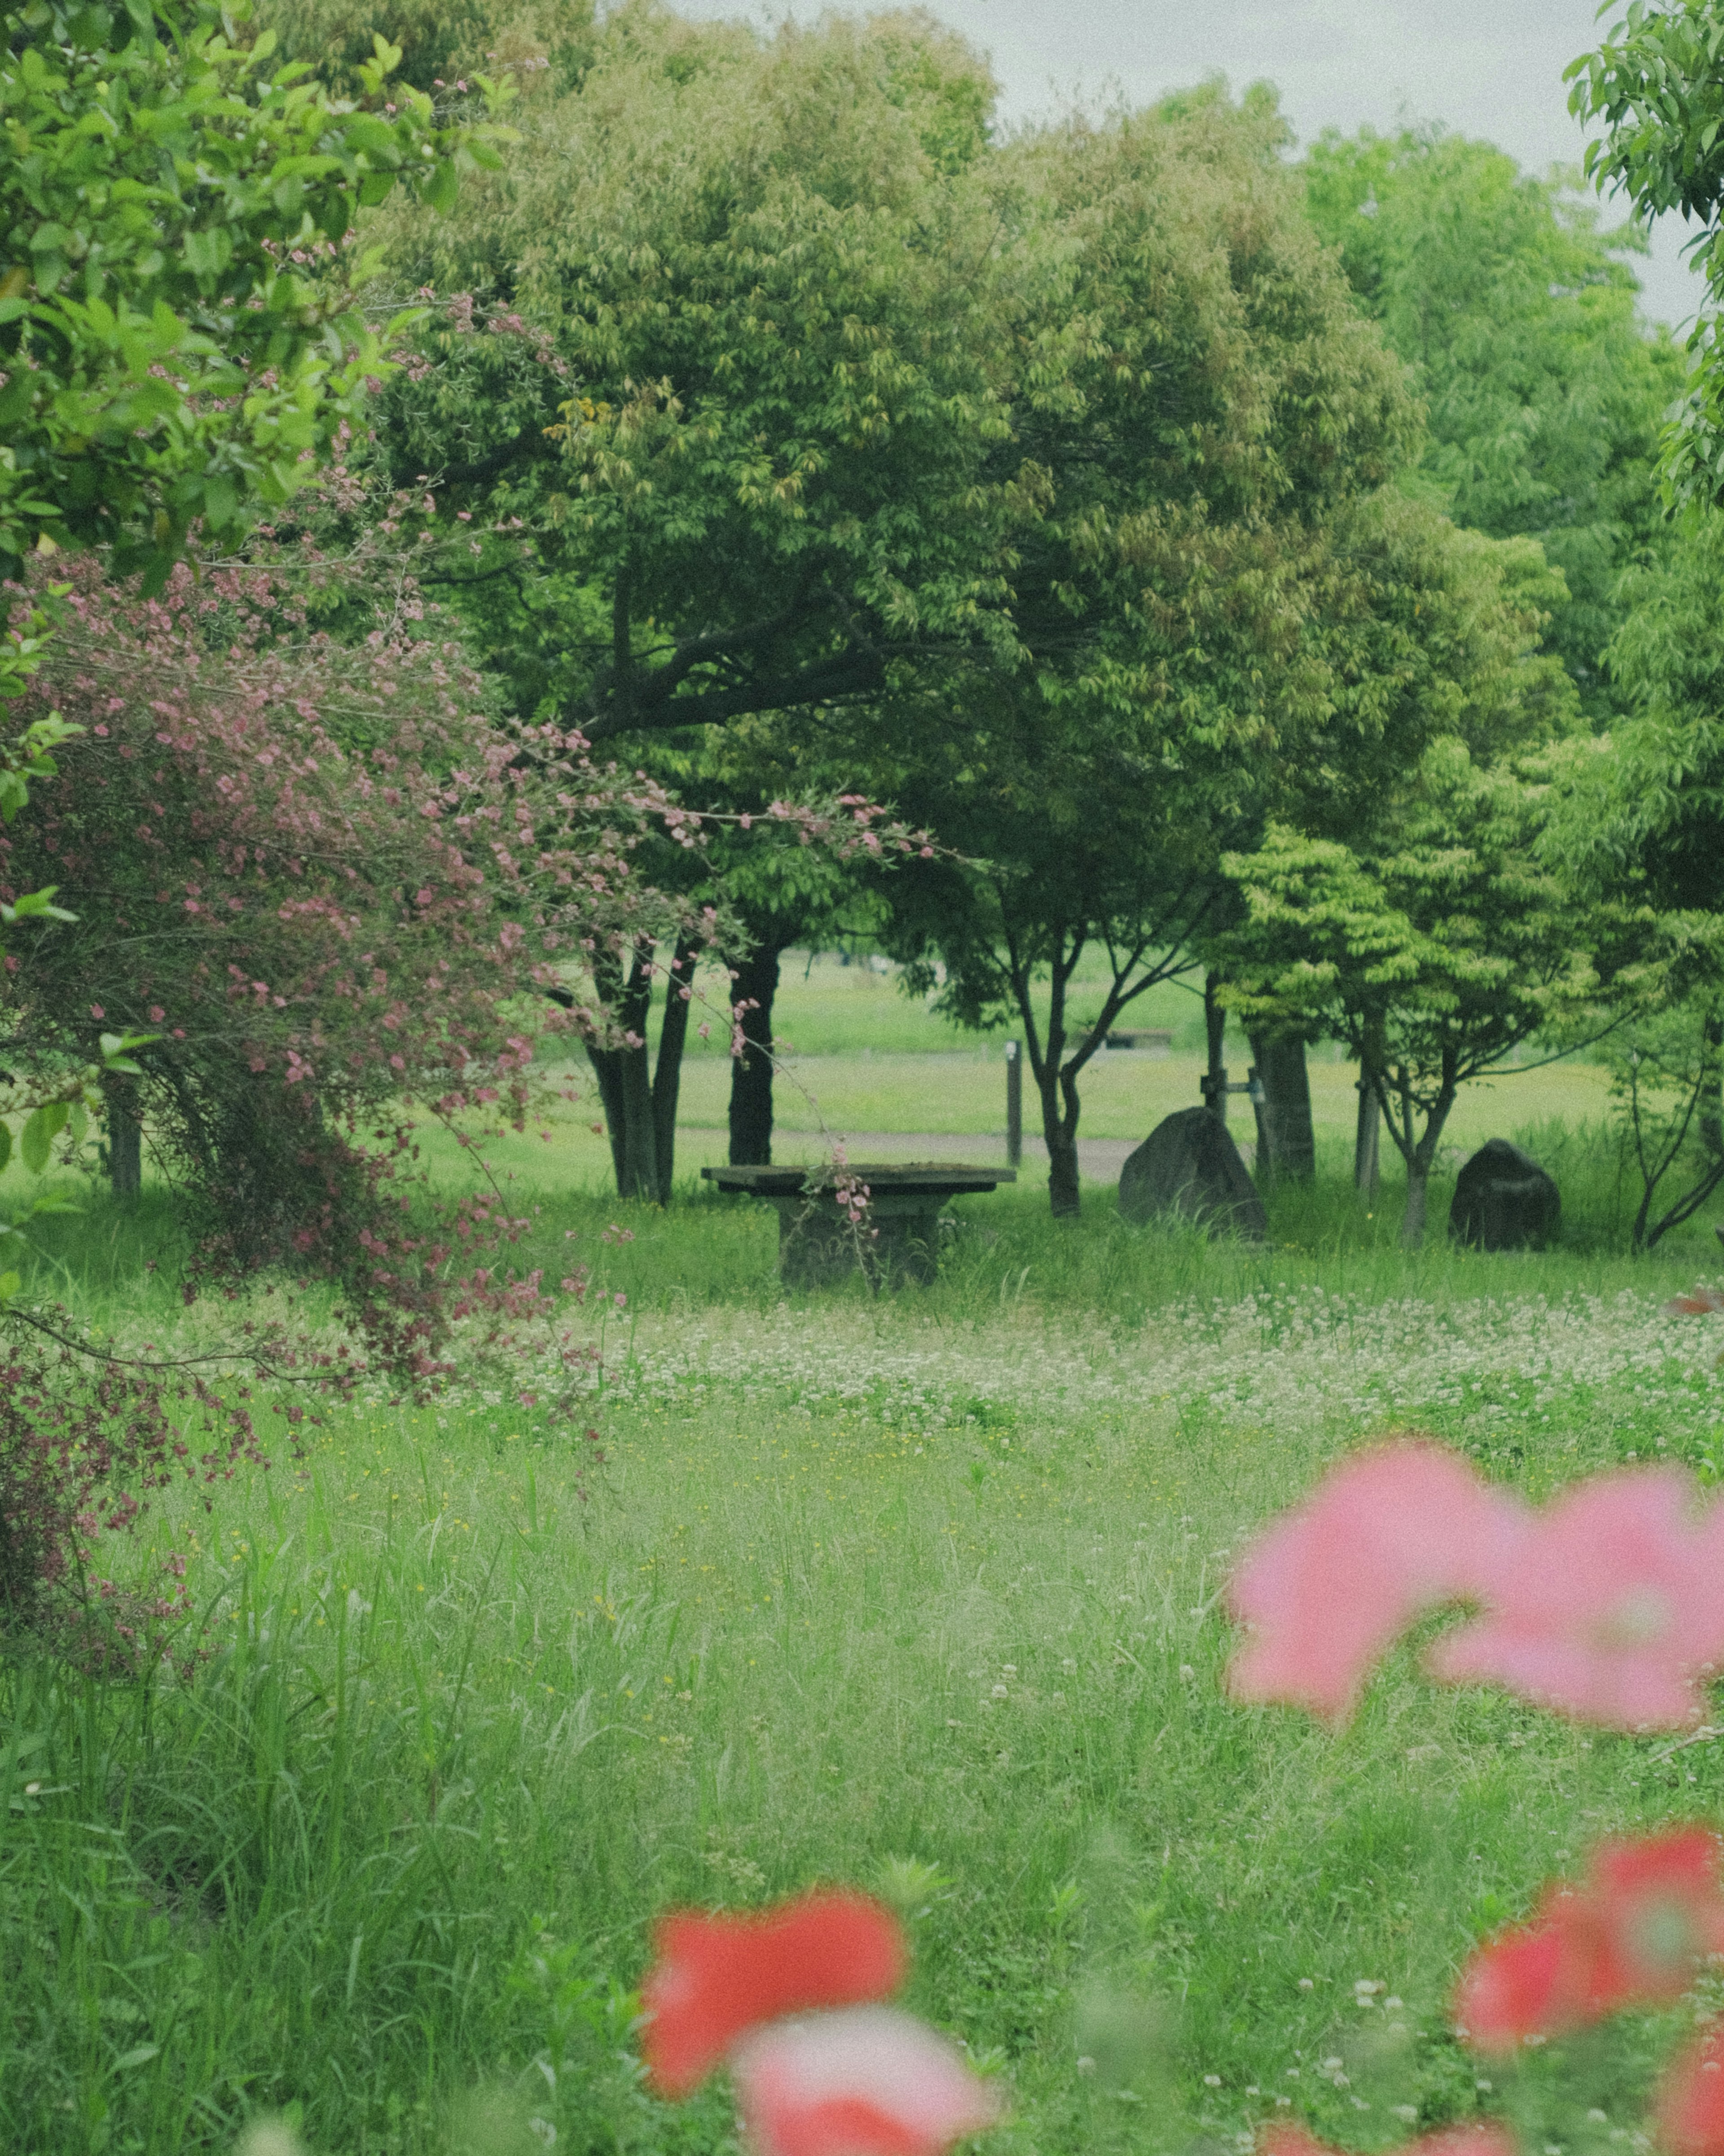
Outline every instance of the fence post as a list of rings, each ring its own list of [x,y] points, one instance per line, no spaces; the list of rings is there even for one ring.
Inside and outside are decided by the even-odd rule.
[[[1022,1084],[1022,1053],[1020,1043],[1013,1039],[1005,1043],[1007,1107],[1007,1147],[1008,1164],[1014,1168],[1021,1165],[1023,1145]]]

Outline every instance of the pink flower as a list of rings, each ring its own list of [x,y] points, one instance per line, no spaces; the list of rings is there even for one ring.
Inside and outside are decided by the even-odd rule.
[[[1527,1521],[1520,1533],[1485,1553],[1480,1590],[1486,1614],[1434,1645],[1427,1662],[1444,1680],[1492,1681],[1582,1720],[1622,1728],[1683,1726],[1697,1719],[1702,1709],[1701,1681],[1724,1657],[1724,1512],[1715,1507],[1697,1525],[1688,1517],[1695,1486],[1683,1470],[1629,1470],[1595,1477],[1561,1496]]]
[[[890,2006],[865,2006],[776,2023],[747,2037],[733,2054],[732,2072],[747,2139],[757,2156],[936,2156],[952,2143],[994,2123],[1001,2109],[995,2092],[968,2067],[955,2048],[916,2019]]]
[[[1399,1440],[1353,1455],[1334,1468],[1301,1506],[1272,1525],[1248,1550],[1235,1571],[1229,1591],[1232,1611],[1252,1632],[1229,1668],[1229,1689],[1244,1701],[1287,1701],[1337,1722],[1350,1714],[1370,1666],[1414,1619],[1443,1601],[1478,1594],[1482,1568],[1496,1552],[1513,1543],[1521,1512],[1516,1502],[1492,1490],[1460,1458],[1424,1440]]]
[[[902,1982],[907,1958],[901,1928],[888,1909],[852,1892],[808,1894],[757,1915],[730,1916],[688,1912],[668,1916],[656,1928],[657,1958],[641,1989],[648,2018],[641,2045],[653,2080],[661,2092],[685,2095],[714,2067],[737,2038],[758,2024],[823,2006],[850,2006],[888,1997]]]

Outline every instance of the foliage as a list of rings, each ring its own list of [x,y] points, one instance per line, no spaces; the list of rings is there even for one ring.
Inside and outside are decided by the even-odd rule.
[[[1321,1026],[1345,1042],[1376,1091],[1409,1179],[1404,1239],[1415,1246],[1424,1231],[1424,1187],[1460,1084],[1500,1064],[1518,1045],[1572,1017],[1594,984],[1586,954],[1593,927],[1576,894],[1538,858],[1548,793],[1506,767],[1477,764],[1461,742],[1434,743],[1398,798],[1351,845],[1274,825],[1256,853],[1229,856],[1225,867],[1243,891],[1247,919],[1228,942],[1233,1004],[1251,1017]]]
[[[1668,5],[1634,0],[1596,50],[1578,58],[1568,69],[1570,109],[1582,122],[1603,122],[1603,133],[1588,143],[1584,170],[1599,187],[1622,191],[1642,219],[1677,208],[1702,228],[1688,246],[1715,307],[1724,295],[1724,240],[1721,240],[1720,211],[1724,203],[1724,88],[1718,62],[1724,49],[1724,13],[1715,0],[1668,0]],[[1693,369],[1661,445],[1659,465],[1666,496],[1676,505],[1712,503],[1724,493],[1724,439],[1721,439],[1721,356],[1715,318],[1706,317],[1690,341]]]
[[[1326,131],[1301,165],[1311,216],[1393,350],[1407,362],[1424,407],[1427,438],[1416,467],[1400,482],[1435,499],[1459,524],[1497,536],[1537,539],[1567,585],[1552,603],[1547,642],[1562,658],[1596,721],[1613,706],[1599,658],[1622,614],[1613,588],[1624,565],[1656,541],[1660,518],[1652,462],[1661,416],[1682,388],[1681,358],[1666,333],[1650,337],[1635,316],[1637,283],[1623,256],[1645,244],[1637,229],[1601,234],[1592,214],[1558,183],[1531,178],[1494,146],[1426,128],[1383,136],[1367,128],[1351,139]]]
[[[444,314],[390,394],[380,438],[398,483],[422,475],[474,516],[475,558],[448,573],[483,652],[511,671],[521,710],[553,711],[598,742],[791,706],[877,696],[901,658],[932,647],[1012,649],[1008,533],[1029,501],[987,364],[986,300],[998,216],[979,166],[990,88],[968,52],[915,18],[757,34],[629,10],[607,23],[578,90],[523,111],[527,146],[505,177],[464,197],[446,225],[397,215],[390,256],[403,285],[474,295]]]
[[[1213,93],[1097,127],[1075,122],[1020,142],[1008,168],[1023,198],[1019,280],[1001,295],[998,357],[1021,448],[1040,476],[1041,513],[1022,533],[1017,585],[1036,661],[1007,680],[972,670],[910,711],[899,733],[857,746],[895,757],[879,790],[912,794],[941,837],[985,867],[948,866],[906,881],[891,937],[921,987],[944,965],[944,1006],[970,1023],[1015,1012],[1039,1094],[1055,1211],[1075,1209],[1079,1075],[1122,1010],[1177,966],[1216,901],[1219,853],[1260,811],[1273,771],[1296,762],[1293,743],[1327,711],[1326,666],[1305,634],[1327,567],[1320,521],[1393,467],[1408,422],[1395,369],[1316,244],[1275,156],[1284,132],[1272,104],[1257,98],[1236,109]],[[1070,1009],[1067,990],[1090,946],[1108,951],[1110,979],[1095,1014]],[[1050,983],[1045,1020],[1032,1007],[1042,976]]]
[[[71,7],[59,0],[13,0],[0,40],[0,102],[7,127],[0,168],[0,221],[13,259],[0,275],[0,577],[15,578],[31,550],[100,543],[115,548],[115,566],[160,584],[194,521],[217,540],[232,540],[262,506],[285,503],[384,368],[385,331],[367,325],[357,296],[370,264],[351,246],[358,213],[401,187],[447,210],[460,171],[499,162],[490,130],[438,116],[420,92],[385,90],[396,54],[381,44],[362,70],[363,105],[332,102],[292,67],[271,67],[274,38],[238,43],[235,18],[207,0]]]
[[[587,0],[259,0],[254,16],[260,30],[275,32],[283,59],[303,64],[339,96],[352,96],[363,87],[362,69],[374,54],[374,38],[380,34],[400,54],[395,80],[422,93],[464,92],[471,79],[504,76],[524,95],[547,87],[560,94],[576,85],[591,59],[595,40],[594,9]]]
[[[1721,1042],[1724,1042],[1724,1015],[1713,995],[1703,991],[1672,1004],[1667,986],[1663,994],[1642,993],[1630,999],[1622,1024],[1605,1041],[1616,1110],[1641,1188],[1630,1233],[1634,1249],[1650,1248],[1699,1211],[1724,1178],[1724,1128],[1720,1120]],[[1661,1211],[1657,1209],[1666,1178],[1671,1178]]]
[[[458,644],[387,623],[357,649],[306,630],[301,608],[263,572],[221,572],[198,581],[181,567],[158,598],[142,601],[80,575],[43,684],[81,727],[0,855],[8,882],[28,886],[51,868],[74,917],[42,925],[5,957],[6,1053],[32,1069],[87,1055],[97,1029],[115,1024],[160,1035],[141,1068],[157,1148],[203,1207],[208,1262],[242,1270],[283,1263],[341,1280],[355,1319],[400,1373],[430,1374],[451,1315],[486,1302],[485,1275],[459,1287],[444,1278],[454,1246],[510,1219],[492,1194],[466,1202],[439,1230],[405,1219],[396,1181],[413,1158],[400,1101],[439,1117],[525,1114],[536,1037],[582,1017],[547,1017],[540,994],[599,947],[680,922],[679,909],[643,888],[629,866],[649,793],[593,768],[553,730],[524,737],[493,726]],[[541,1306],[535,1281],[513,1316]]]

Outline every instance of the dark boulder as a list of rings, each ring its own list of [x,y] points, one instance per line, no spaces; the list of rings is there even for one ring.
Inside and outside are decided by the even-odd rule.
[[[1201,1106],[1169,1115],[1126,1160],[1119,1181],[1119,1209],[1127,1219],[1140,1223],[1172,1212],[1207,1225],[1212,1234],[1234,1232],[1253,1239],[1265,1236],[1267,1225],[1263,1204],[1235,1143],[1223,1123]]]
[[[1454,1240],[1488,1250],[1506,1250],[1542,1245],[1553,1235],[1560,1217],[1561,1200],[1557,1183],[1531,1157],[1509,1142],[1494,1137],[1480,1147],[1460,1169],[1450,1209],[1448,1233]]]

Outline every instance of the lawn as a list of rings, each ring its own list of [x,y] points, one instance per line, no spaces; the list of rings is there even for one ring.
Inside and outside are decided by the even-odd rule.
[[[1342,1446],[1392,1427],[1431,1430],[1534,1496],[1608,1462],[1676,1457],[1717,1480],[1724,1399],[1711,1325],[1660,1313],[1711,1237],[1630,1263],[1604,1229],[1608,1179],[1570,1131],[1569,1144],[1569,1240],[1544,1255],[1398,1251],[1393,1171],[1372,1207],[1341,1178],[1276,1199],[1269,1251],[1126,1227],[1097,1191],[1080,1222],[1056,1228],[1033,1188],[965,1202],[937,1284],[893,1298],[782,1296],[762,1209],[708,1197],[662,1213],[619,1207],[557,1147],[514,1140],[497,1158],[541,1211],[540,1249],[587,1254],[607,1371],[593,1414],[604,1450],[506,1398],[459,1393],[428,1409],[365,1402],[317,1430],[305,1457],[158,1507],[110,1559],[123,1579],[183,1558],[194,1609],[180,1661],[140,1679],[81,1674],[20,1642],[4,1666],[0,2115],[7,2146],[58,2152],[227,2150],[248,2116],[285,2111],[316,2153],[562,2150],[730,2156],[734,2130],[721,2085],[675,2108],[643,2092],[629,2030],[654,1914],[678,1902],[749,1907],[823,1879],[876,1886],[906,1907],[916,1949],[909,2000],[1003,2079],[1012,2112],[984,2146],[1005,2156],[1232,2149],[1277,2112],[1363,2153],[1430,2124],[1523,2105],[1566,2064],[1580,2093],[1554,2147],[1582,2156],[1634,2133],[1659,2030],[1609,2055],[1554,2045],[1512,2076],[1483,2072],[1449,2033],[1444,2005],[1460,1957],[1609,1829],[1719,1809],[1718,1746],[1580,1733],[1492,1693],[1439,1691],[1398,1655],[1344,1734],[1225,1699],[1229,1556]],[[48,1266],[62,1293],[121,1329],[193,1341],[207,1320],[140,1265],[167,1227],[162,1199],[61,1225]]]

